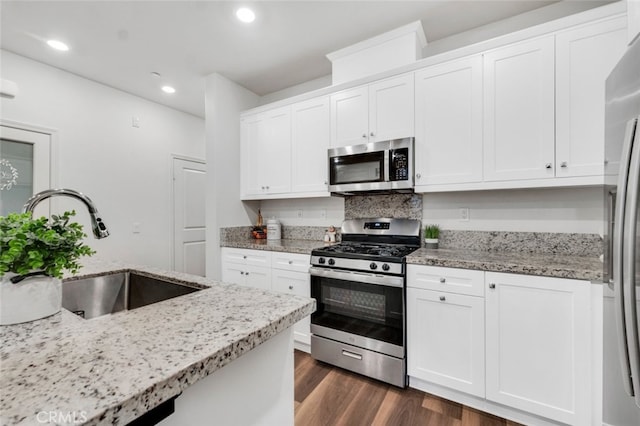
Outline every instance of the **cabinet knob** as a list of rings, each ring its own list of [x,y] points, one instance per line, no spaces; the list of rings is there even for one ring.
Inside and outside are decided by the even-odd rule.
[[[249,273],[250,272],[245,272],[245,276],[246,274],[248,277]]]
[[[446,300],[445,296],[440,296],[439,299],[441,301],[445,301]]]
[[[324,185],[328,185],[328,181],[324,181]]]
[[[568,167],[568,163],[566,161],[562,161],[564,162],[561,162],[561,167],[564,168]]]
[[[290,260],[288,262],[289,265],[293,264],[293,262],[294,261]]]
[[[242,274],[240,275],[244,275],[244,272],[243,271],[239,272]]]
[[[362,136],[362,138],[367,138],[367,137],[366,133],[363,133]]]
[[[496,285],[495,283],[490,283],[489,286],[490,289],[495,289]]]
[[[439,279],[440,283],[444,283],[446,282],[446,278],[442,277]]]
[[[269,186],[264,187],[268,190],[269,188]]]
[[[247,259],[247,256],[245,255],[243,255],[243,259]]]
[[[552,164],[550,163],[546,163],[545,167],[546,169],[550,169],[552,168]]]
[[[374,136],[374,132],[370,132],[370,136],[373,137]]]
[[[294,287],[291,285],[290,284],[288,288],[291,290],[293,290]]]
[[[421,178],[421,174],[419,173],[416,174],[416,179],[420,179]]]

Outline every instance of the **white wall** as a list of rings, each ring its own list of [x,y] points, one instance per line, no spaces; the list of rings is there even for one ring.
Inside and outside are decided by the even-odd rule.
[[[258,206],[257,202],[243,203],[240,199],[240,124],[240,112],[257,106],[259,97],[236,83],[216,73],[206,76],[205,112],[206,122],[207,169],[207,226],[206,237],[207,245],[206,268],[207,277],[221,279],[219,236],[219,228],[224,227],[250,225],[255,219]]]
[[[438,223],[443,229],[464,230],[503,231],[578,233],[603,233],[603,189],[593,188],[563,188],[463,192],[427,194],[423,195],[423,223]],[[469,221],[460,221],[460,208],[470,208]]]
[[[204,121],[200,118],[166,107],[0,49],[1,61],[0,76],[18,83],[19,93],[15,99],[0,98],[1,118],[57,130],[57,151],[54,155],[55,184],[60,187],[72,188],[87,194],[95,202],[112,235],[104,240],[87,239],[87,243],[97,250],[100,258],[172,268],[172,202],[171,153],[204,159],[205,152],[204,133]],[[82,205],[72,199],[57,202],[56,210],[77,209],[79,222],[84,224],[86,233],[91,234],[88,217]],[[141,233],[132,234],[133,222],[141,223]],[[140,117],[140,128],[132,128],[132,116]]]
[[[344,219],[344,198],[340,197],[325,197],[323,198],[309,198],[282,200],[263,200],[260,205],[262,215],[265,220],[273,216],[277,218],[283,225],[294,226],[328,226],[332,225],[339,228]]]

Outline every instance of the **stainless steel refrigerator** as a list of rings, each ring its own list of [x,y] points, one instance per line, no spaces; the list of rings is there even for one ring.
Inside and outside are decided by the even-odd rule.
[[[604,318],[604,342],[603,415],[605,424],[620,426],[640,425],[640,232],[640,70],[640,41],[638,37],[629,46],[624,55],[608,77],[606,83],[605,130],[605,173],[606,179],[605,192],[608,208],[605,238],[608,243],[605,255],[605,278],[610,285],[605,289]]]

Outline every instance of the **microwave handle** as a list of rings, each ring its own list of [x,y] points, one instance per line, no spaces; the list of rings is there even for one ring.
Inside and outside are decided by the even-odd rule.
[[[391,150],[388,149],[384,150],[384,164],[383,169],[384,173],[383,177],[383,181],[388,182],[391,180],[390,175],[390,169],[389,165],[390,157],[389,153],[390,151]]]

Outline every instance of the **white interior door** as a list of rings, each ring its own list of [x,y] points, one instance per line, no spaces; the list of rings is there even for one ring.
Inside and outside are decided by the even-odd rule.
[[[173,167],[174,209],[174,270],[202,276],[205,276],[205,221],[206,165],[199,161],[173,158]]]
[[[0,171],[1,176],[0,195],[0,216],[21,212],[23,206],[32,195],[43,190],[51,188],[51,135],[44,133],[22,129],[5,125],[0,125]],[[48,199],[38,205],[33,216],[48,216],[50,211]]]

